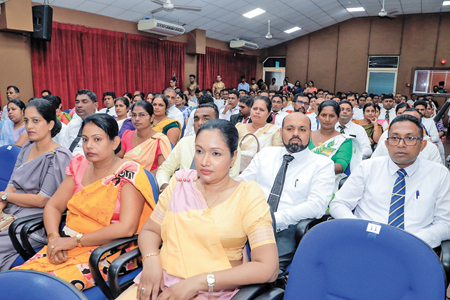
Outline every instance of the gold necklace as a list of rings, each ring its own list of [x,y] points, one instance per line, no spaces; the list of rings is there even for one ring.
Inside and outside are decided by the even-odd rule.
[[[115,157],[112,163],[108,168],[102,175],[102,176],[99,177],[102,178],[103,178],[106,173],[108,172],[115,162],[117,158],[118,157]],[[92,173],[93,173],[94,176],[94,168]]]

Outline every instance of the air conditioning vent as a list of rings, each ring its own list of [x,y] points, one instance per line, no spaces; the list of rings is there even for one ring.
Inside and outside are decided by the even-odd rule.
[[[240,40],[236,41],[231,41],[230,44],[230,48],[244,50],[255,50],[259,49],[259,46],[255,43],[243,40]]]
[[[185,33],[185,29],[182,26],[175,24],[154,19],[148,19],[146,20],[140,20],[138,24],[138,30],[155,34],[167,36],[174,36],[181,35]]]

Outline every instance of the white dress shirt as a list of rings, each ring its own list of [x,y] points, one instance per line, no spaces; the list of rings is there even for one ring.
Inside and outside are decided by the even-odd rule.
[[[281,127],[282,127],[282,123],[285,117],[289,115],[289,113],[281,111],[277,112],[278,113],[273,112],[273,117],[275,118],[275,122],[273,124],[277,125]],[[277,115],[274,115],[275,114]]]
[[[354,108],[353,109],[353,119],[358,120],[364,119],[363,110],[362,108],[356,107]],[[381,114],[380,115],[381,117]]]
[[[306,148],[302,151],[297,153],[291,154],[295,158],[289,164],[287,170],[285,180],[277,212],[275,212],[277,231],[287,229],[289,225],[298,223],[301,220],[309,218],[321,218],[326,211],[328,203],[332,199],[335,178],[334,165],[333,161],[327,157],[313,153]],[[257,182],[263,191],[267,200],[274,183],[274,182],[283,160],[283,155],[289,154],[284,147],[266,147],[256,154],[250,164],[237,179],[242,179],[246,181],[253,181]]]
[[[428,133],[429,137],[430,136],[433,143],[438,143],[438,142],[440,139],[435,122],[434,122],[433,118],[422,118],[422,123],[426,129]]]
[[[405,184],[404,229],[408,232],[417,236],[434,248],[440,245],[443,240],[450,239],[450,173],[445,167],[439,164],[418,158],[413,164],[405,168],[406,173]],[[398,176],[397,172],[400,168],[387,156],[363,161],[352,172],[342,188],[338,191],[330,205],[330,213],[335,218],[356,218],[388,224],[389,212],[393,187]]]
[[[340,132],[340,130],[339,126],[344,126],[344,133],[351,136],[355,137],[359,144],[363,155],[363,159],[365,159],[371,156],[372,154],[372,150],[371,146],[370,141],[364,128],[361,126],[351,121],[344,125],[340,124],[340,122],[336,122],[335,129]]]
[[[60,145],[68,149],[69,149],[72,143],[75,139],[77,136],[82,124],[83,120],[79,117],[78,116],[74,118],[72,118],[72,119],[67,125],[64,130],[60,132],[61,136],[57,139],[59,139]],[[82,145],[82,140],[81,138],[77,145],[72,152],[73,156],[77,155],[75,154],[80,154],[84,156],[84,153]]]
[[[224,99],[218,99],[220,100],[214,99],[214,104],[216,104],[216,107],[217,105],[219,111],[227,105],[228,101]]]
[[[6,104],[3,108],[1,119],[2,122],[6,122],[4,121],[9,120],[7,105]]]
[[[281,111],[285,112],[289,111],[293,112],[296,110],[294,109],[292,104],[287,105],[285,108],[284,107]]]
[[[114,105],[113,107],[108,109],[109,108],[104,108],[97,112],[100,113],[105,113],[115,118],[117,118],[117,114],[116,113]]]
[[[424,140],[427,140],[427,144],[425,148],[421,151],[418,157],[427,160],[432,161],[441,164],[445,163],[443,162],[438,149],[436,145],[432,143],[430,138],[424,135]],[[382,156],[388,156],[389,154],[385,142],[388,136],[388,130],[381,135],[377,146],[372,155],[372,158]]]
[[[320,122],[318,120],[317,116],[315,112],[314,112],[310,114],[305,115],[309,118],[311,122],[311,129],[312,131],[316,131],[320,129]]]
[[[389,124],[396,116],[395,108],[393,108],[389,110]],[[380,110],[380,114],[378,119],[386,119],[386,109],[383,107],[381,107]]]
[[[175,120],[179,121],[181,125],[181,130],[183,129],[184,123],[184,117],[182,112],[174,105],[172,105],[168,110],[168,117]]]
[[[225,107],[221,109],[220,110],[219,118],[222,119],[230,121],[231,114],[232,115],[239,114],[239,107],[237,104],[236,107],[228,110],[224,115],[223,112],[225,109]]]

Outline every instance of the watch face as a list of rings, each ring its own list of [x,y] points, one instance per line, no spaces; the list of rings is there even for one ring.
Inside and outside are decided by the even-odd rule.
[[[207,277],[206,282],[207,280],[208,285],[213,285],[215,282],[215,276],[211,274],[208,274]]]

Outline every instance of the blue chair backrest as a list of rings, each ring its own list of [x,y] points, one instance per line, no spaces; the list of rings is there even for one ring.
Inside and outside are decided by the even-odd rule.
[[[294,299],[360,299],[393,300],[404,299],[431,300],[445,299],[445,275],[438,258],[432,249],[420,239],[402,230],[386,225],[363,220],[345,219],[324,222],[313,227],[302,239],[294,257],[290,271],[284,298],[285,300]]]
[[[21,150],[21,147],[10,145],[0,146],[0,164],[1,168],[0,177],[0,191],[4,191],[6,188],[11,176],[14,169],[17,158]]]
[[[1,299],[20,299],[35,300],[48,299],[81,300],[87,300],[87,298],[72,285],[65,281],[47,273],[29,270],[12,270],[10,271],[0,272],[0,283]]]
[[[144,169],[145,172],[148,178],[151,185],[153,191],[153,195],[155,202],[156,203],[157,203],[159,195],[159,187],[157,181],[155,177],[151,172],[146,169]]]

